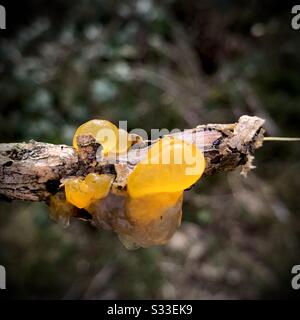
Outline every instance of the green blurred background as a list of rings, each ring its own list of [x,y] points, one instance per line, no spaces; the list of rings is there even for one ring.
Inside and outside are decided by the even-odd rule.
[[[116,123],[120,120],[128,120],[128,129],[143,128],[150,132],[150,128],[190,128],[198,124],[234,122],[242,113],[264,117],[269,135],[300,136],[299,124],[300,120],[300,32],[290,28],[292,1],[182,0],[134,0],[130,1],[98,0],[58,1],[28,0],[7,4],[7,30],[0,30],[0,142],[25,141],[31,139],[52,143],[70,143],[75,129],[84,121],[94,118],[106,119]],[[126,251],[113,233],[96,229],[82,222],[74,221],[67,230],[48,219],[48,207],[44,203],[0,202],[0,264],[5,266],[7,271],[7,294],[9,298],[44,299],[100,299],[119,298],[216,299],[297,297],[298,293],[291,290],[291,266],[300,264],[299,143],[268,142],[256,154],[255,164],[257,168],[245,179],[236,171],[202,179],[197,186],[185,194],[183,225],[166,246]]]

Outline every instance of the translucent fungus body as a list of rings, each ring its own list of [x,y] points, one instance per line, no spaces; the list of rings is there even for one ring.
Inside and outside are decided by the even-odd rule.
[[[129,198],[127,202],[127,215],[133,226],[132,230],[129,232],[119,233],[119,239],[127,249],[135,249],[139,247],[146,247],[165,244],[173,235],[181,223],[183,192],[173,193],[155,194],[137,198]],[[136,213],[137,211],[139,214],[138,219]]]
[[[98,200],[103,198],[107,196],[109,192],[113,178],[111,175],[103,174],[91,173],[86,176],[86,177],[84,181],[89,187],[92,191],[93,195],[92,200]]]
[[[65,192],[66,198],[68,202],[72,204],[78,208],[85,208],[89,206],[92,202],[100,199],[106,197],[109,192],[112,181],[112,177],[110,175],[91,173],[84,178],[70,178],[64,182]]]
[[[204,171],[205,167],[205,159],[203,153],[199,150],[195,144],[191,144],[177,139],[166,137],[155,143],[149,150],[146,157],[137,165],[128,179],[128,192],[131,197],[139,197],[150,194],[166,192],[175,192],[182,191],[195,183],[200,178]]]
[[[132,197],[128,197],[126,212],[129,219],[133,224],[141,226],[146,224],[150,221],[158,219],[162,220],[164,212],[165,212],[170,208],[174,207],[182,195],[181,190],[180,192],[170,193],[161,193],[151,194],[136,198]]]
[[[128,195],[126,203],[126,216],[133,226],[131,233],[122,233],[118,236],[127,248],[134,248],[138,246],[146,247],[148,246],[165,243],[175,232],[181,221],[183,191],[192,185],[200,178],[204,171],[205,167],[205,160],[203,154],[194,144],[190,144],[183,141],[172,138],[164,138],[152,146],[149,150],[146,157],[137,165],[129,177],[127,186],[128,190]]]
[[[78,127],[74,135],[73,140],[73,145],[75,149],[78,149],[77,136],[90,134],[95,138],[97,142],[101,144],[103,148],[103,153],[106,154],[117,145],[118,129],[115,125],[108,121],[95,119],[87,122]]]
[[[70,218],[74,215],[75,211],[75,210],[74,206],[67,202],[65,196],[61,191],[50,197],[50,204],[49,202],[50,210],[50,218],[64,226],[68,226],[69,224]]]
[[[171,195],[167,194],[156,194],[138,198],[132,198],[125,194],[115,194],[113,190],[108,196],[101,200],[93,202],[87,210],[93,217],[93,222],[95,226],[108,230],[110,229],[117,233],[120,240],[127,249],[136,249],[140,247],[147,247],[155,245],[160,245],[165,243],[169,240],[180,225],[182,213],[182,203],[183,193]],[[141,215],[135,215],[136,211]]]
[[[127,152],[127,151],[132,144],[132,141],[130,140],[130,136],[126,130],[119,128],[118,130],[118,134],[117,138],[116,145],[114,146],[108,151],[110,155],[117,154],[119,154]]]
[[[83,208],[89,205],[90,201],[91,203],[92,196],[89,189],[88,185],[81,179],[83,178],[71,178],[64,182],[65,189],[65,193],[67,201],[75,206],[79,208]]]

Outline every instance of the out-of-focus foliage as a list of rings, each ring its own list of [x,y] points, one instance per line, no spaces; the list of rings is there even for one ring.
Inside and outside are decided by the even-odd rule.
[[[5,142],[33,139],[47,142],[71,144],[72,135],[79,124],[91,118],[107,119],[116,123],[120,120],[128,120],[128,129],[141,127],[147,130],[154,128],[188,128],[203,123],[233,122],[242,114],[258,115],[265,118],[269,134],[299,136],[300,104],[299,86],[300,51],[299,32],[292,30],[290,25],[292,4],[287,1],[252,1],[247,4],[238,0],[208,1],[176,0],[156,1],[152,0],[110,1],[106,0],[50,1],[26,0],[18,4],[18,13],[7,10],[10,16],[16,15],[0,38],[0,141]],[[124,249],[112,233],[97,230],[76,220],[67,230],[49,221],[46,204],[12,203],[0,203],[0,263],[7,268],[9,293],[14,298],[234,298],[285,297],[290,293],[290,266],[300,263],[299,172],[300,145],[268,143],[257,152],[255,164],[259,167],[245,179],[236,172],[202,179],[192,191],[186,192],[183,225],[167,246],[129,252]]]

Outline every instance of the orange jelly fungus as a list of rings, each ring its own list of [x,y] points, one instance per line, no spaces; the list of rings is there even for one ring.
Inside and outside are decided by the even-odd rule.
[[[93,202],[100,199],[106,197],[109,192],[113,178],[109,175],[103,174],[90,173],[84,178],[70,178],[64,182],[65,192],[66,198],[68,202],[72,204],[78,208],[85,208],[89,206]]]
[[[73,138],[73,145],[75,149],[78,149],[77,139],[79,135],[84,135],[89,134],[93,136],[97,142],[101,144],[103,151],[104,155],[113,154],[117,154],[126,152],[132,143],[130,136],[127,131],[122,129],[118,129],[115,125],[108,121],[104,120],[99,120],[95,119],[87,122],[81,125],[76,131]]]
[[[78,150],[77,140],[77,136],[89,134],[95,138],[97,142],[101,144],[103,148],[103,153],[106,154],[117,145],[118,129],[115,125],[110,122],[106,120],[99,120],[95,119],[87,122],[78,127],[74,135],[73,140],[73,147]]]
[[[131,174],[128,179],[128,191],[130,196],[135,198],[151,194],[168,192],[178,192],[188,188],[196,182],[202,175],[205,169],[205,159],[203,153],[199,150],[195,144],[191,144],[178,139],[166,137],[155,143],[149,150],[146,157],[137,165]]]

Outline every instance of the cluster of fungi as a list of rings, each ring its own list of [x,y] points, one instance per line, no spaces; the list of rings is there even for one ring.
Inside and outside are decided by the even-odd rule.
[[[205,169],[205,159],[203,154],[196,145],[174,137],[166,136],[154,142],[128,176],[126,186],[120,188],[114,187],[115,176],[110,173],[91,172],[83,176],[68,177],[62,181],[61,187],[62,191],[50,197],[50,207],[51,217],[68,225],[70,219],[74,214],[74,210],[83,209],[90,215],[93,223],[100,228],[112,229],[117,233],[119,238],[126,248],[131,249],[162,244],[169,240],[181,223],[182,211],[183,192],[194,184],[202,175]],[[135,137],[106,120],[90,120],[82,125],[76,130],[73,140],[73,148],[80,153],[79,139],[84,136],[92,136],[98,144],[102,157],[119,156],[124,156],[135,143],[142,143],[142,137]],[[109,220],[109,225],[105,222]]]
[[[181,223],[183,194],[185,190],[190,189],[203,175],[208,176],[240,168],[243,175],[253,168],[254,151],[262,146],[264,140],[298,141],[299,138],[264,137],[264,119],[254,116],[242,115],[235,124],[210,124],[200,125],[194,128],[168,134],[154,140],[144,140],[138,135],[124,130],[105,120],[92,120],[85,123],[76,130],[73,141],[73,146],[59,145],[33,141],[18,143],[0,143],[0,200],[46,201],[50,206],[50,217],[68,226],[71,218],[75,218],[88,221],[98,228],[112,230],[117,234],[124,245],[129,249],[164,244],[170,239]]]

